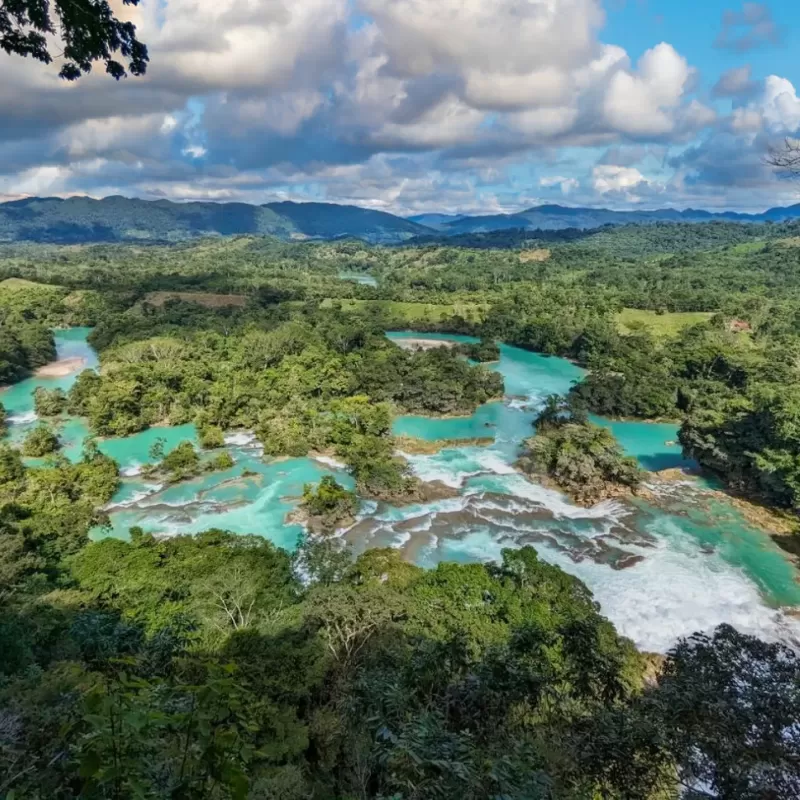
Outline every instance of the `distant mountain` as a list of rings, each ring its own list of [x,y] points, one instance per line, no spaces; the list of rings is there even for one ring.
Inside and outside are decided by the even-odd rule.
[[[551,205],[537,206],[515,214],[503,215],[468,216],[440,225],[440,232],[450,236],[510,229],[537,230],[560,230],[569,228],[590,229],[610,224],[615,225],[638,223],[644,224],[656,222],[705,222],[713,220],[721,220],[756,223],[768,221],[778,222],[800,218],[800,204],[783,208],[772,208],[760,214],[746,214],[734,212],[723,212],[715,213],[703,210],[688,209],[681,211],[673,209],[661,209],[645,211],[615,211],[610,209]]]
[[[448,224],[453,223],[465,218],[465,215],[439,214],[433,213],[410,216],[406,218],[410,221],[436,230],[440,230]]]
[[[411,240],[420,241],[515,230],[530,231],[592,230],[606,225],[645,224],[660,222],[704,222],[715,220],[755,223],[787,221],[800,218],[800,205],[772,208],[760,214],[718,213],[692,209],[682,210],[621,211],[599,208],[540,205],[515,214],[472,216],[425,214],[405,219],[385,212],[340,204],[280,202],[258,206],[240,203],[150,201],[113,196],[100,200],[85,197],[61,198],[33,198],[0,203],[0,241],[22,240],[67,243],[135,241],[181,241],[204,236],[246,234],[275,236],[286,240],[316,238],[320,239],[359,238],[372,243],[396,244]]]
[[[100,200],[85,197],[61,198],[30,198],[0,204],[0,241],[22,240],[69,243],[129,241],[180,241],[204,236],[240,234],[271,235],[286,239],[356,237],[372,242],[397,243],[414,236],[432,233],[432,229],[390,214],[356,207],[322,203],[275,203],[262,206],[234,203],[150,201],[113,196]]]
[[[296,231],[305,236],[329,239],[347,236],[367,238],[371,241],[394,242],[430,232],[431,229],[412,221],[384,212],[354,206],[312,202],[300,203],[286,201],[278,203],[272,203],[265,206],[281,218],[291,221]]]

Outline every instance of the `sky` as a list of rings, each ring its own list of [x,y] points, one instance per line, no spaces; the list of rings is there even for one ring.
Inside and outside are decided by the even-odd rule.
[[[73,83],[58,79],[59,61],[50,66],[0,52],[0,201],[27,196],[120,195],[150,199],[268,202],[287,199],[349,203],[399,214],[512,212],[543,203],[624,208],[686,207],[753,211],[800,202],[800,183],[781,179],[763,163],[770,146],[800,133],[800,60],[796,57],[800,26],[796,0],[739,3],[732,0],[142,0],[136,8],[111,0],[120,17],[133,21],[151,56],[146,77],[113,81],[101,68]]]

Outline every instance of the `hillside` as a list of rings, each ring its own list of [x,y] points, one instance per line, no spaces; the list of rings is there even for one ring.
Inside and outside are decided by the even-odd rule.
[[[299,203],[287,201],[278,203],[272,203],[262,207],[270,210],[282,219],[289,221],[296,231],[304,236],[329,239],[350,236],[368,239],[373,242],[395,242],[430,232],[425,226],[384,212],[361,208],[356,206],[325,203]]]
[[[555,230],[571,228],[591,229],[609,225],[620,225],[633,223],[648,224],[659,222],[692,222],[725,221],[759,223],[770,221],[779,222],[800,218],[800,205],[772,208],[760,214],[745,214],[733,212],[712,213],[704,210],[688,209],[681,211],[673,209],[664,209],[633,211],[616,211],[602,208],[568,207],[557,205],[540,205],[515,214],[462,217],[438,226],[440,231],[447,235],[455,235],[511,229],[540,230]]]
[[[356,238],[375,244],[400,244],[412,239],[421,244],[427,239],[453,238],[455,243],[468,244],[464,237],[531,231],[551,232],[572,231],[565,235],[569,240],[606,226],[643,225],[709,222],[758,223],[800,220],[800,205],[770,209],[760,214],[716,213],[700,210],[617,211],[606,209],[542,205],[514,214],[459,216],[432,213],[405,218],[381,211],[331,203],[300,203],[285,201],[258,206],[242,203],[152,201],[113,196],[99,200],[86,197],[56,198],[29,198],[0,204],[0,242],[22,241],[64,243],[145,241],[170,243],[211,236],[240,235],[270,235],[284,240]]]
[[[333,238],[344,236],[359,237],[371,242],[398,242],[413,236],[432,232],[428,228],[390,214],[356,207],[321,203],[278,203],[262,206],[234,203],[150,201],[113,196],[100,200],[85,197],[61,198],[32,198],[0,204],[0,241],[28,241],[66,243],[140,241],[176,242],[205,236],[242,234],[271,235],[285,239],[314,237]]]
[[[462,219],[468,218],[464,215],[456,215],[436,213],[429,213],[425,214],[420,214],[407,217],[408,220],[439,231],[449,224],[454,223]]]

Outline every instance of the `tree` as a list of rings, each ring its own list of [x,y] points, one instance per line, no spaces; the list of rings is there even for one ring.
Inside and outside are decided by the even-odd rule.
[[[228,565],[210,577],[205,587],[210,619],[213,625],[222,631],[244,629],[252,623],[257,606],[259,589],[258,578],[239,561]]]
[[[137,39],[135,24],[118,20],[107,0],[55,0],[51,3],[46,0],[5,0],[0,6],[0,49],[11,55],[29,56],[48,65],[57,57],[65,60],[58,75],[67,80],[76,80],[83,74],[90,72],[95,62],[104,62],[107,73],[117,80],[130,74],[137,76],[144,75],[149,58],[146,46]],[[59,54],[51,53],[47,35],[59,37],[64,50]],[[113,56],[118,53],[128,61],[127,69]],[[139,0],[123,0],[124,5],[138,5]]]
[[[358,508],[358,499],[356,493],[346,489],[339,484],[333,476],[325,475],[317,486],[305,483],[303,493],[302,506],[309,515],[317,519],[320,528],[325,532],[331,532],[344,522],[352,519]]]
[[[768,155],[765,160],[768,165],[773,167],[785,176],[794,177],[800,176],[800,140],[790,138],[786,138],[780,147],[771,147]]]
[[[215,449],[224,447],[225,443],[223,430],[220,427],[212,425],[202,425],[198,431],[198,436],[200,444],[203,449]],[[157,457],[163,457],[163,452],[162,455]]]
[[[22,445],[22,454],[29,457],[42,457],[55,452],[59,446],[59,440],[57,436],[50,427],[44,424],[39,424],[28,433]]]
[[[24,467],[18,451],[6,444],[0,444],[0,485],[6,483],[15,482],[21,480],[24,476]]]
[[[800,662],[794,651],[779,643],[766,643],[756,638],[739,633],[729,625],[721,625],[712,636],[697,634],[680,642],[669,654],[659,685],[644,701],[645,714],[656,721],[665,738],[667,747],[680,766],[679,777],[689,798],[774,799],[800,796]]]
[[[527,454],[519,461],[524,471],[547,475],[578,502],[592,504],[616,495],[619,491],[636,490],[642,478],[643,474],[635,458],[626,455],[610,431],[605,428],[588,422],[580,424],[566,418],[558,424],[549,423],[550,427],[536,429],[538,434],[527,441]]]
[[[66,395],[62,389],[58,388],[49,390],[41,386],[35,389],[34,394],[34,409],[38,416],[43,417],[56,417],[63,413],[67,403],[67,399]]]

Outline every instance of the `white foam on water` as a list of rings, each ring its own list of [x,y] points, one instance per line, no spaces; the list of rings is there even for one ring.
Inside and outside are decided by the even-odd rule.
[[[618,502],[611,500],[604,501],[590,508],[579,506],[570,502],[567,497],[556,491],[532,482],[513,469],[511,474],[499,481],[495,490],[504,492],[513,497],[519,497],[548,509],[556,518],[579,519],[590,519],[609,518],[616,519],[626,514],[624,507]],[[485,487],[467,487],[467,494],[486,491]]]
[[[406,545],[411,538],[412,534],[409,532],[399,532],[395,537],[391,543],[391,547],[397,548],[401,548]]]
[[[390,508],[375,517],[375,520],[394,523],[403,522],[426,517],[440,513],[451,513],[463,511],[470,500],[467,496],[452,497],[423,504],[417,504],[395,508]]]
[[[33,411],[17,414],[8,415],[7,419],[8,423],[14,425],[18,425],[29,424],[39,419],[38,415]]]
[[[140,475],[142,471],[142,465],[137,462],[135,462],[129,466],[125,467],[120,470],[120,475],[123,477],[134,477]]]
[[[698,631],[711,631],[720,624],[729,623],[740,631],[766,639],[793,642],[800,646],[800,621],[781,610],[766,606],[757,587],[739,570],[726,563],[717,555],[702,553],[686,534],[677,533],[685,539],[677,543],[660,539],[656,549],[641,550],[645,560],[619,571],[587,559],[576,563],[566,554],[542,542],[535,546],[543,560],[557,565],[586,583],[599,603],[603,614],[611,620],[621,634],[630,638],[642,650],[665,653],[679,638]],[[488,530],[473,532],[457,540],[446,540],[437,556],[443,560],[458,555],[482,561],[500,561],[502,548],[515,545],[507,536],[494,536]]]
[[[377,511],[378,503],[373,500],[363,500],[358,514],[356,518],[361,519],[373,515]]]
[[[515,468],[509,464],[502,454],[492,449],[476,447],[472,448],[447,449],[432,455],[413,455],[401,453],[417,477],[426,482],[438,481],[453,488],[460,488],[470,478],[487,473],[501,475],[516,474]]]
[[[481,469],[458,469],[455,463],[449,463],[443,460],[440,454],[429,456],[409,455],[411,454],[399,453],[406,459],[414,474],[423,481],[428,482],[438,481],[453,488],[460,488],[466,479],[481,473]]]
[[[513,398],[506,401],[505,405],[509,408],[514,410],[525,411],[529,410],[531,406],[532,402],[530,398],[524,399],[517,398]]]
[[[342,470],[346,469],[346,464],[331,457],[323,455],[315,455],[312,459],[332,469]]]
[[[476,462],[482,467],[484,471],[500,475],[516,474],[517,470],[504,459],[502,454],[490,449],[485,449],[477,452],[474,457]]]
[[[153,495],[161,491],[163,484],[150,484],[135,492],[128,499],[118,502],[112,502],[107,505],[105,509],[112,509],[129,508],[140,504],[144,500]]]
[[[227,446],[237,446],[241,447],[251,445],[257,441],[257,437],[253,432],[247,431],[241,431],[239,432],[229,433],[224,436],[224,441]]]

